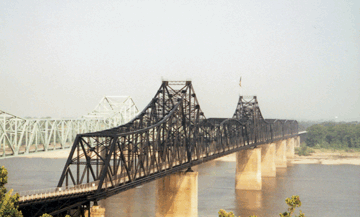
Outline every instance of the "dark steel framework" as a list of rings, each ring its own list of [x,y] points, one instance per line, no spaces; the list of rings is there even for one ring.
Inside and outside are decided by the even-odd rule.
[[[64,213],[73,208],[87,209],[91,201],[97,201],[128,189],[181,170],[188,169],[195,165],[244,149],[279,139],[291,137],[298,134],[298,126],[297,121],[289,120],[265,120],[262,116],[256,96],[247,99],[240,96],[233,118],[226,119],[222,118],[214,118],[206,119],[201,109],[190,81],[163,81],[161,86],[151,101],[141,113],[128,123],[115,128],[97,132],[77,135],[59,181],[58,187],[65,186],[69,188],[86,183],[93,183],[97,186],[96,190],[75,195],[51,199],[28,202],[20,205],[21,209],[31,215],[36,215],[46,212],[56,215]]]

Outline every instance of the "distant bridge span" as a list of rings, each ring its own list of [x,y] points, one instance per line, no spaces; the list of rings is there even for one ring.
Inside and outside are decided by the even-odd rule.
[[[20,208],[26,216],[38,216],[45,212],[55,215],[63,213],[75,207],[89,208],[90,202],[100,200],[145,183],[191,167],[237,151],[288,138],[298,136],[298,123],[294,120],[263,119],[256,97],[245,98],[241,95],[232,118],[214,118],[206,119],[197,100],[191,81],[163,81],[161,86],[145,109],[129,122],[117,127],[101,131],[77,135],[62,173],[57,188],[41,193],[30,195],[21,195],[20,202]]]
[[[77,134],[97,131],[112,128],[128,122],[136,116],[138,112],[137,108],[131,97],[127,96],[104,96],[92,112],[77,118],[58,119],[48,118],[22,118],[0,110],[0,159],[25,155],[36,153],[70,148]]]

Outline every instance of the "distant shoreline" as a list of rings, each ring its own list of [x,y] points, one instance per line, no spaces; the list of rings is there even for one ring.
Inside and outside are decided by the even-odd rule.
[[[309,156],[301,156],[295,155],[295,156],[291,161],[292,164],[313,164],[334,165],[343,165],[347,164],[354,165],[360,165],[360,154],[359,152],[351,153],[343,152],[339,152],[335,151],[335,152],[328,151],[324,152],[318,151],[314,153],[313,153]],[[220,161],[236,162],[235,154],[231,154],[217,159],[215,160]]]

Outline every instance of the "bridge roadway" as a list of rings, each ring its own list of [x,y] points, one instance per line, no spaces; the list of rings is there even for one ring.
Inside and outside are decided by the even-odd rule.
[[[164,81],[155,96],[144,110],[140,114],[127,124],[107,130],[77,135],[59,181],[57,188],[41,190],[36,192],[20,195],[19,206],[25,216],[38,216],[44,213],[49,213],[53,215],[65,214],[72,209],[78,209],[83,214],[85,209],[90,210],[90,202],[95,202],[126,190],[177,172],[189,169],[193,166],[239,151],[298,136],[298,127],[296,121],[290,120],[264,119],[261,114],[256,97],[245,99],[240,96],[233,118],[216,118],[206,119],[200,108],[191,82],[172,82]]]

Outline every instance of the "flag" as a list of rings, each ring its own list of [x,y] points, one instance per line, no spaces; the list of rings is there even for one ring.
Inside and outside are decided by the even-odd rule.
[[[241,87],[241,78],[240,76],[239,86]]]

